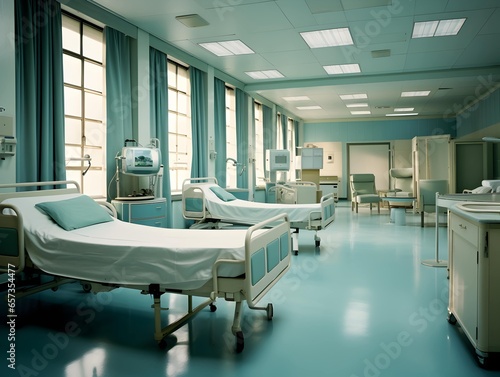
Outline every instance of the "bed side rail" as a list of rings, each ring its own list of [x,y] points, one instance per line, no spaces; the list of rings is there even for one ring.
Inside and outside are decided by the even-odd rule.
[[[205,195],[202,189],[195,186],[191,186],[183,190],[182,197],[182,211],[184,219],[192,220],[196,220],[201,221],[205,219],[207,214],[206,205]]]
[[[12,272],[19,273],[24,270],[25,262],[24,235],[23,219],[18,209],[12,205],[0,203],[0,272]]]
[[[326,228],[330,223],[334,221],[335,217],[335,202],[333,193],[325,195],[321,198],[320,202],[321,206],[321,225],[322,229]]]
[[[291,242],[290,225],[288,217],[285,213],[274,217],[250,227],[247,232],[245,242],[245,297],[250,308],[256,305],[259,301],[286,272],[290,268],[291,254]],[[263,232],[257,232],[270,226],[274,227]]]

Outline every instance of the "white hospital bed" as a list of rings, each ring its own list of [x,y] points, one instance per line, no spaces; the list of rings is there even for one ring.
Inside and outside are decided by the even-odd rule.
[[[183,181],[182,198],[183,218],[195,221],[194,228],[204,227],[217,228],[221,223],[240,224],[255,224],[281,213],[286,213],[289,219],[291,228],[296,229],[292,234],[292,246],[294,253],[298,254],[298,235],[299,229],[314,230],[315,234],[314,238],[316,247],[320,245],[321,240],[317,232],[325,228],[335,220],[335,204],[333,194],[329,194],[321,198],[321,203],[301,204],[260,203],[237,199],[217,184],[216,178],[210,177],[203,178],[191,178]]]
[[[236,352],[241,352],[245,343],[241,326],[241,305],[244,300],[251,309],[266,310],[268,319],[272,319],[273,313],[272,303],[263,308],[255,305],[289,269],[291,251],[289,222],[285,214],[279,215],[245,230],[226,230],[216,231],[157,228],[123,222],[110,216],[85,195],[80,194],[77,182],[42,182],[44,183],[0,185],[0,271],[6,272],[10,278],[22,274],[26,276],[45,275],[52,277],[52,281],[24,290],[16,288],[16,297],[38,292],[70,282],[80,281],[86,290],[97,293],[121,287],[133,289],[153,296],[154,320],[155,328],[154,337],[161,347],[165,345],[164,338],[175,331],[194,315],[207,306],[215,312],[215,298],[223,298],[236,304],[232,328],[236,341]],[[63,217],[78,218],[80,211],[67,204],[84,199],[88,200],[107,216],[106,221],[71,230],[64,230],[59,218],[41,211],[35,205],[42,203],[64,208]],[[183,294],[188,296],[188,311],[180,320],[163,327],[161,317],[161,296],[165,293]],[[53,185],[64,188],[23,192],[4,192],[6,188],[25,186],[39,187]],[[208,298],[194,309],[191,299],[195,296]],[[92,218],[93,214],[82,218]]]

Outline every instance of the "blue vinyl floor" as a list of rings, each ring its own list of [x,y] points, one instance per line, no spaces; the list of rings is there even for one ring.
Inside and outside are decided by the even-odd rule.
[[[459,328],[447,322],[448,285],[447,269],[422,266],[421,260],[435,258],[435,229],[431,224],[433,217],[426,219],[429,225],[421,229],[419,215],[407,212],[407,226],[390,225],[388,209],[382,209],[380,214],[361,206],[358,214],[353,213],[347,203],[341,202],[337,207],[335,223],[321,233],[321,248],[314,248],[313,232],[300,231],[300,254],[293,257],[291,269],[260,303],[274,302],[274,319],[268,322],[263,311],[250,311],[244,303],[243,330],[245,334],[245,349],[240,355],[234,352],[234,338],[230,330],[233,317],[234,303],[217,300],[217,312],[204,309],[186,325],[167,338],[167,349],[160,350],[153,338],[153,322],[152,299],[134,290],[118,289],[109,293],[85,294],[77,283],[64,286],[57,291],[47,291],[17,300],[17,311],[15,341],[16,370],[8,369],[8,330],[5,300],[0,304],[4,314],[0,328],[2,351],[0,376],[80,377],[181,376],[253,377],[257,376],[372,377],[427,377],[440,376],[467,377],[500,376],[500,368],[497,364],[486,370],[479,367],[472,347]],[[171,309],[164,312],[164,319],[178,317],[186,308],[186,296],[164,295],[162,303]],[[446,227],[440,227],[440,255],[446,260],[447,252]]]

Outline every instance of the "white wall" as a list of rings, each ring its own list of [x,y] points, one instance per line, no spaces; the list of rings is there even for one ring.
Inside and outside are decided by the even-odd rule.
[[[15,108],[16,104],[15,97],[15,54],[14,35],[15,31],[14,24],[14,0],[2,0],[0,3],[0,81],[1,85],[0,96],[0,106],[6,110],[0,113],[1,116],[12,117],[14,120],[14,130],[15,128]],[[15,157],[8,157],[3,160],[0,159],[0,184],[5,183],[11,183],[15,182]]]

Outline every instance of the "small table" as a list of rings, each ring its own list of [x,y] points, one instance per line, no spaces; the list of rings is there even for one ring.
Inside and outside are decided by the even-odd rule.
[[[391,211],[390,216],[391,221],[397,225],[406,225],[406,208],[408,208],[407,204],[412,203],[416,200],[416,197],[397,196],[385,197],[381,197],[382,201],[387,202],[390,210]],[[402,205],[391,205],[390,202],[395,203],[399,203]]]

